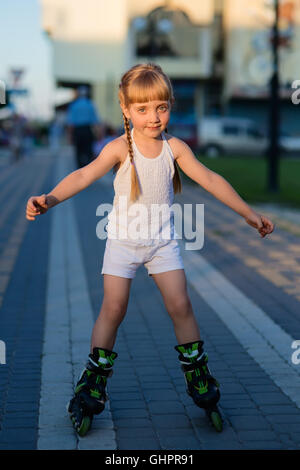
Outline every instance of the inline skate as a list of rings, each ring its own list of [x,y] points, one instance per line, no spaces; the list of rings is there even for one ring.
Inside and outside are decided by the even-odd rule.
[[[82,437],[88,432],[91,426],[94,415],[99,415],[104,409],[108,397],[106,392],[107,378],[111,376],[113,372],[112,367],[115,359],[118,355],[114,352],[101,348],[94,348],[93,353],[89,355],[89,359],[86,366],[80,377],[75,389],[73,398],[70,401],[67,408],[74,427],[78,434]]]
[[[181,367],[183,371],[187,388],[187,392],[192,398],[196,405],[204,409],[208,418],[218,432],[221,432],[223,427],[223,422],[221,414],[217,406],[217,403],[220,398],[219,384],[211,374],[207,364],[208,360],[208,356],[206,352],[203,351],[203,341],[196,341],[175,346],[175,350],[180,353],[178,357],[181,363]]]

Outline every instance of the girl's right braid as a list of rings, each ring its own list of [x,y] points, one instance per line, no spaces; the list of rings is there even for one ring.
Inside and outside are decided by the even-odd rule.
[[[131,167],[131,186],[130,201],[135,201],[141,193],[138,179],[134,163],[134,155],[131,135],[129,121],[125,115],[123,113],[124,126],[126,134],[129,152]]]

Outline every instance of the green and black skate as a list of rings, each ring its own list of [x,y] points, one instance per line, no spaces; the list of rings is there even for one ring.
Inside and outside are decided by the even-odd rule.
[[[114,352],[101,348],[94,348],[93,353],[89,355],[89,359],[85,369],[81,375],[75,389],[74,396],[70,401],[68,405],[68,411],[74,427],[77,432],[80,436],[84,436],[90,429],[94,415],[100,414],[104,409],[108,397],[106,392],[107,378],[111,376],[113,372],[112,367],[115,359],[118,355]]]
[[[219,384],[211,374],[207,364],[208,360],[208,356],[206,352],[203,351],[203,341],[196,341],[175,346],[175,348],[179,353],[178,357],[181,363],[181,367],[183,371],[187,388],[187,392],[192,398],[196,405],[204,409],[209,419],[217,431],[221,432],[223,428],[223,422],[221,414],[217,406],[217,404],[220,398]]]

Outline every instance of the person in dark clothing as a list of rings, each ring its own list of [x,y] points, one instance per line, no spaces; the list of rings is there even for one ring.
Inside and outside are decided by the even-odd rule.
[[[93,126],[100,125],[100,118],[92,101],[88,97],[88,91],[87,87],[82,86],[77,89],[78,95],[76,100],[69,105],[67,116],[67,122],[69,126],[72,141],[75,147],[76,159],[78,168],[83,167],[91,161],[93,156],[93,145],[94,139]]]

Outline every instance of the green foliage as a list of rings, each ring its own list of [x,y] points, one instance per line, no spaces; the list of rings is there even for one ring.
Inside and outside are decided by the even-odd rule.
[[[292,158],[281,158],[279,165],[279,190],[277,195],[267,190],[268,182],[267,176],[268,172],[268,163],[265,158],[245,157],[221,157],[212,159],[210,158],[199,156],[199,161],[212,170],[224,177],[233,187],[243,199],[250,203],[274,203],[286,205],[293,207],[300,207],[300,159]],[[181,176],[183,180],[192,184],[197,184],[184,175],[181,171]]]

